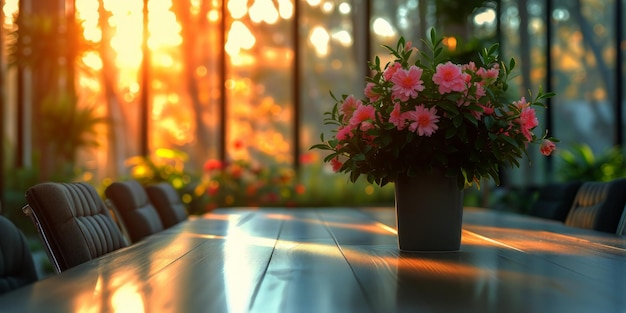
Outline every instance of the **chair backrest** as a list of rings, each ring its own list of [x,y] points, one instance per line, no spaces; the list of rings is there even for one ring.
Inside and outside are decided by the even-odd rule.
[[[586,182],[582,184],[577,193],[569,213],[565,222],[566,225],[613,233],[615,234],[626,203],[626,179],[617,179],[609,182]]]
[[[20,287],[37,281],[38,277],[31,252],[23,234],[11,221],[3,216],[0,216],[0,294],[2,294]]]
[[[140,183],[134,180],[120,182],[114,182],[105,189],[105,195],[115,207],[118,212],[132,242],[136,242],[147,236],[163,230],[163,225],[159,216],[155,208],[150,202],[146,191]]]
[[[548,184],[540,188],[538,196],[531,206],[529,213],[534,216],[556,220],[563,222],[565,221],[575,198],[578,190],[583,183],[579,181],[573,182]]]
[[[168,228],[188,218],[188,214],[179,194],[172,186],[172,185],[166,182],[159,183],[147,186],[146,189],[150,201],[156,209],[162,221],[164,228]]]
[[[102,199],[91,185],[82,182],[76,183],[59,183],[49,182],[36,185],[26,190],[26,197],[28,205],[24,207],[24,213],[30,217],[38,231],[52,264],[57,272],[60,272],[128,245],[127,241],[118,228],[112,218]]]

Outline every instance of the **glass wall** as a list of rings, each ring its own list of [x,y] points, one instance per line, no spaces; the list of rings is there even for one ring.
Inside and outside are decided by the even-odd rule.
[[[516,74],[510,87],[511,98],[518,99],[523,96],[528,97],[537,93],[536,86],[541,86],[546,90],[551,87],[547,78],[547,39],[548,23],[546,19],[546,2],[540,0],[518,1],[507,0],[501,2],[500,11],[500,27],[501,49],[504,61],[510,58],[516,59]],[[547,159],[541,156],[536,149],[529,149],[528,160],[521,162],[519,169],[512,169],[506,172],[506,178],[509,184],[517,185],[524,184],[539,184],[550,179],[551,173],[546,172],[546,165]],[[545,111],[538,110],[538,117],[544,125],[549,125]],[[550,133],[556,135],[555,129],[550,129]]]
[[[377,55],[387,55],[381,46],[394,44],[398,36],[403,36],[418,48],[432,26],[445,37],[445,43],[460,61],[475,58],[478,49],[499,41],[503,59],[516,58],[518,75],[510,87],[512,100],[526,94],[531,86],[542,85],[558,94],[549,104],[548,113],[539,117],[550,125],[550,132],[562,140],[558,148],[564,152],[583,142],[598,154],[621,142],[614,131],[623,121],[616,113],[620,98],[617,86],[619,49],[617,27],[625,27],[616,16],[616,0],[522,0],[478,1],[391,0],[264,0],[114,1],[82,0],[54,2],[57,7],[33,10],[32,0],[6,0],[3,7],[3,84],[2,120],[4,200],[8,194],[20,195],[26,187],[42,180],[86,180],[101,188],[112,180],[132,177],[150,180],[175,180],[178,187],[194,182],[200,193],[216,189],[209,172],[215,162],[246,162],[256,180],[262,174],[268,186],[289,180],[290,188],[272,191],[271,199],[312,192],[320,186],[337,191],[338,197],[354,199],[387,192],[365,184],[356,186],[358,196],[344,197],[347,178],[334,175],[322,162],[323,155],[309,150],[322,133],[331,131],[323,123],[323,113],[334,105],[330,93],[363,96],[364,76],[368,75],[367,62]],[[549,160],[532,151],[520,169],[504,171],[505,185],[535,185],[556,179],[561,160],[559,153]],[[53,33],[38,31],[36,27],[53,18],[60,19]],[[45,67],[26,62],[38,50],[37,60],[47,60]],[[24,42],[62,43],[35,49]],[[243,188],[253,193],[261,189],[258,184],[247,183]],[[14,33],[20,20],[22,33]],[[51,84],[40,77],[55,78]],[[149,14],[144,21],[144,3]],[[55,68],[51,77],[47,68]]]
[[[364,83],[356,78],[365,76],[367,51],[365,38],[363,34],[367,19],[363,17],[366,9],[364,1],[345,1],[341,0],[327,1],[301,1],[299,6],[298,39],[298,52],[300,57],[298,65],[300,104],[300,150],[305,162],[309,162],[305,156],[312,154],[307,149],[312,145],[317,143],[321,132],[329,133],[331,128],[323,126],[324,112],[331,110],[334,102],[330,94],[331,89],[337,96],[353,93],[364,88]]]
[[[293,164],[292,155],[294,107],[293,91],[294,44],[293,40],[294,6],[293,2],[285,0],[277,3],[270,1],[255,1],[248,7],[248,1],[228,1],[227,5],[225,50],[227,55],[225,84],[226,88],[226,151],[230,160],[252,160],[263,164],[276,163],[289,165]]]
[[[618,122],[615,118],[616,89],[615,80],[616,75],[615,68],[617,53],[615,36],[616,26],[614,1],[582,0],[578,1],[554,1],[550,17],[553,24],[551,51],[553,88],[559,94],[553,101],[554,130],[561,140],[564,148],[585,142],[595,151],[603,151],[614,145],[616,140],[614,131]]]

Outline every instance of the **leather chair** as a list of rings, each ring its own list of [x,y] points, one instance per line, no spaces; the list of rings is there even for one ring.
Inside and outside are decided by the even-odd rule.
[[[172,186],[172,185],[166,182],[150,185],[145,188],[150,201],[158,212],[164,228],[168,228],[185,220],[188,218],[188,214],[184,205],[177,191]]]
[[[138,182],[133,180],[121,182],[114,182],[105,189],[105,194],[119,214],[120,217],[132,242],[136,242],[147,236],[163,230],[163,225],[159,216],[156,210],[149,200],[147,193],[143,186]]]
[[[36,227],[53,266],[58,273],[80,264],[116,250],[127,246],[128,242],[116,225],[102,199],[91,185],[82,182],[76,183],[59,183],[49,182],[36,185],[26,190],[26,197],[28,204],[23,209],[25,214],[30,217]]]
[[[565,224],[570,226],[591,229],[615,234],[626,204],[626,179],[617,179],[609,182],[586,182],[582,184],[577,193],[569,213],[566,219]]]
[[[563,222],[565,221],[576,195],[578,190],[582,184],[581,180],[576,182],[559,183],[547,184],[539,189],[538,197],[531,206],[529,213],[531,215],[544,218],[556,220]]]
[[[0,294],[2,294],[34,282],[38,280],[38,277],[31,252],[29,248],[24,235],[11,221],[3,216],[0,217]]]

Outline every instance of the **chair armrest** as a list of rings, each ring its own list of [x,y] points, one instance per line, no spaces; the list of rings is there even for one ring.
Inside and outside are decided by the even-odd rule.
[[[617,235],[623,236],[626,235],[626,206],[623,211],[616,231]]]
[[[128,243],[132,242],[128,233],[128,231],[121,216],[121,214],[117,208],[114,204],[110,199],[105,199],[104,201],[105,205],[109,211],[114,221],[120,230],[126,241]]]
[[[23,213],[31,219],[43,244],[47,254],[54,268],[57,273],[61,273],[61,269],[59,263],[59,261],[56,256],[51,245],[50,241],[47,237],[43,229],[43,227],[35,211],[27,203],[22,209]]]

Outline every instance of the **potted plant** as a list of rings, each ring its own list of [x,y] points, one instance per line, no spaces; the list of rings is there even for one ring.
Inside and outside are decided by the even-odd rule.
[[[460,244],[462,205],[462,191],[467,185],[478,184],[482,178],[493,179],[499,184],[498,172],[501,167],[518,165],[530,144],[538,144],[543,155],[549,155],[555,148],[556,139],[547,137],[547,131],[538,137],[534,131],[539,125],[534,108],[545,106],[540,102],[554,94],[540,90],[534,98],[507,101],[506,92],[515,62],[512,58],[508,65],[497,58],[498,45],[493,45],[480,53],[480,63],[455,64],[445,56],[441,38],[432,29],[429,40],[424,40],[427,50],[418,52],[403,38],[399,39],[395,48],[386,46],[394,60],[382,66],[378,57],[370,64],[371,76],[367,77],[363,100],[352,95],[332,96],[335,102],[331,111],[325,113],[325,123],[336,127],[328,141],[321,134],[321,142],[310,147],[330,152],[323,161],[330,163],[336,172],[348,173],[352,183],[363,175],[368,181],[382,186],[394,182],[400,250],[438,251],[459,250]],[[413,218],[425,223],[418,225]],[[406,233],[413,236],[405,239]]]

